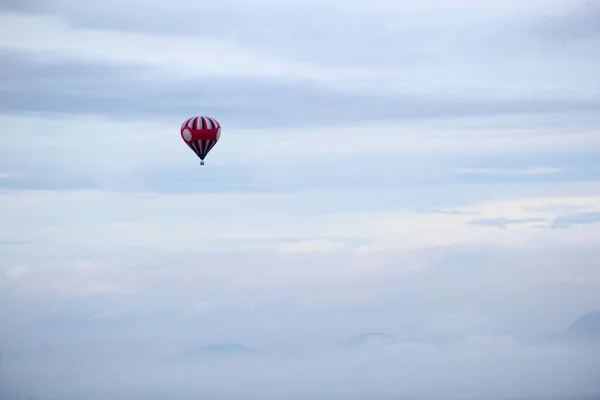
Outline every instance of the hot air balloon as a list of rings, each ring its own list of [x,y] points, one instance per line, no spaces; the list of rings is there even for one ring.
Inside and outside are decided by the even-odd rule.
[[[200,164],[204,166],[204,159],[216,144],[220,137],[221,131],[221,125],[213,118],[205,116],[197,116],[188,119],[181,125],[181,136],[184,141],[201,160]]]

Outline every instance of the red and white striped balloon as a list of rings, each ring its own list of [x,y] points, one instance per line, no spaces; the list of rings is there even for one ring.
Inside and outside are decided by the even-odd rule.
[[[204,160],[207,155],[217,143],[221,134],[221,126],[214,118],[205,116],[198,116],[187,119],[181,126],[181,136],[184,141],[201,160],[201,165],[204,165]]]

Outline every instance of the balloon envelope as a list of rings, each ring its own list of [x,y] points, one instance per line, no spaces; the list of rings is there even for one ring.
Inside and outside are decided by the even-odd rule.
[[[217,143],[221,134],[221,125],[213,118],[205,116],[197,116],[188,119],[181,125],[181,137],[191,150],[203,161],[207,155]]]

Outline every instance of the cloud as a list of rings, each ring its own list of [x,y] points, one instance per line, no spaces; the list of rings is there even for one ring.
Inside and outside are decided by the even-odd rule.
[[[411,193],[419,186],[435,191],[446,185],[464,185],[470,189],[483,191],[483,185],[514,185],[527,181],[530,185],[525,189],[511,189],[496,195],[505,196],[512,190],[531,192],[551,190],[558,195],[568,182],[579,186],[596,181],[600,166],[589,152],[600,145],[599,136],[594,130],[581,130],[576,134],[568,132],[566,120],[556,124],[560,127],[529,133],[526,137],[495,119],[483,118],[480,123],[488,123],[495,128],[475,128],[465,120],[412,123],[378,123],[376,130],[369,130],[369,123],[335,127],[243,128],[227,127],[223,132],[222,140],[211,154],[207,168],[199,169],[197,157],[182,143],[177,130],[182,122],[174,117],[165,122],[152,118],[135,121],[121,121],[89,117],[14,116],[0,118],[7,134],[0,136],[0,170],[15,175],[14,179],[1,181],[4,189],[60,190],[73,189],[154,193],[263,192],[287,192],[291,190],[313,190],[327,187],[342,190],[359,187],[366,192],[351,195],[360,198],[371,197],[371,204],[391,203],[391,199],[369,196],[377,190],[403,186],[405,193]],[[536,148],[543,163],[553,160],[565,170],[554,174],[528,175],[494,174],[456,174],[456,169],[465,164],[482,164],[486,158],[482,155],[494,150],[495,162],[502,167],[530,162],[526,151],[519,150],[525,143]],[[450,194],[446,191],[445,197],[461,196],[460,191]],[[428,204],[436,199],[420,199]],[[350,203],[342,203],[340,207],[351,207]],[[14,139],[28,136],[28,141]]]
[[[228,1],[221,3],[196,3],[185,0],[172,1],[168,5],[143,3],[138,1],[124,3],[116,1],[98,3],[93,1],[83,10],[73,0],[29,2],[11,8],[32,12],[60,15],[73,27],[176,36],[186,35],[224,37],[247,47],[262,48],[291,58],[316,60],[320,64],[357,64],[377,66],[408,65],[430,72],[431,62],[454,53],[460,58],[472,60],[477,54],[479,61],[518,52],[524,63],[539,51],[539,41],[532,40],[532,26],[537,27],[542,19],[560,24],[563,19],[587,14],[582,1],[565,5],[563,1],[529,2],[527,6],[514,2],[477,4],[458,2],[440,4],[433,8],[416,2],[354,1],[350,3],[335,1],[288,1],[284,4],[258,1]],[[453,63],[450,73],[460,70],[460,65]],[[434,68],[436,79],[444,68]],[[487,44],[492,41],[497,44],[491,50]],[[135,18],[143,10],[144,18]],[[205,23],[197,24],[198,19],[202,19]]]
[[[162,253],[155,248],[125,256],[122,252],[71,262],[73,251],[61,257],[41,257],[0,277],[2,302],[3,346],[13,349],[10,354],[28,354],[28,358],[9,358],[9,391],[33,396],[33,388],[43,388],[46,395],[68,390],[83,396],[99,387],[139,395],[166,389],[173,393],[205,393],[209,380],[222,394],[234,382],[247,393],[258,393],[266,379],[281,391],[301,381],[321,382],[313,388],[316,394],[345,387],[340,382],[367,377],[370,384],[352,386],[366,395],[401,393],[408,386],[396,387],[388,369],[405,370],[416,393],[423,395],[432,375],[438,377],[439,389],[451,393],[470,379],[497,379],[494,387],[505,388],[507,380],[528,377],[532,396],[548,389],[548,376],[571,376],[574,364],[586,371],[593,370],[592,350],[524,346],[521,341],[561,330],[582,313],[599,304],[597,229],[584,232],[587,244],[567,239],[573,232],[555,231],[555,240],[541,232],[507,227],[515,242],[507,244],[499,235],[483,245],[470,245],[460,233],[473,215],[450,215],[436,231],[433,217],[420,218],[403,214],[393,221],[390,214],[381,217],[372,234],[392,234],[403,225],[408,238],[427,228],[422,248],[356,254],[349,251],[278,254],[273,250],[202,251],[199,233],[206,224],[193,223],[195,251]],[[199,345],[234,341],[260,350],[263,356],[254,364],[214,364],[197,380],[203,365],[194,366],[194,378],[158,362],[164,357]],[[117,216],[96,205],[92,214],[75,205],[91,205],[91,196],[65,202],[65,195],[40,199],[46,206],[36,223],[56,221],[83,226]],[[357,356],[329,353],[334,344],[353,334],[373,330],[397,334],[405,341],[399,346]],[[598,204],[597,198],[555,198],[464,206],[487,216],[498,212],[516,219],[523,208],[553,204]],[[148,203],[133,201],[128,209],[125,197],[118,198],[120,217],[140,223],[141,216],[172,219]],[[560,386],[554,379],[553,393],[573,394],[575,389],[592,388],[596,378],[582,372],[576,375],[577,384]],[[111,377],[93,369],[104,367],[127,377],[127,389],[107,378],[98,383],[88,377]],[[135,383],[140,366],[161,379],[161,385]],[[561,363],[548,363],[558,370],[532,368],[542,359],[556,360],[560,354]],[[439,230],[455,237],[454,245],[439,246]],[[30,209],[12,207],[15,228]],[[175,195],[166,209],[188,210]],[[35,196],[15,201],[36,210]],[[282,221],[287,235],[297,234],[298,226]],[[212,200],[225,211],[229,208],[226,197]],[[172,230],[164,233],[180,240],[188,234]],[[79,236],[78,241],[98,250],[93,241]],[[496,360],[494,372],[483,365],[483,361]],[[256,205],[269,209],[272,205],[257,197]],[[461,373],[448,375],[450,365],[457,369],[457,359]],[[47,244],[58,248],[65,235]],[[554,310],[550,315],[539,315],[542,307]],[[526,371],[514,372],[514,365],[526,365]],[[77,365],[82,378],[68,372]],[[99,202],[110,207],[110,195]],[[187,204],[192,207],[200,200],[196,197]],[[523,213],[551,215],[549,211]],[[159,195],[152,201],[165,202]]]
[[[102,277],[104,266],[90,263],[88,260],[74,264],[71,268],[61,271],[61,268],[44,268],[40,270],[23,267],[10,268],[5,273],[6,279],[4,283],[18,296],[25,295],[60,297],[68,298],[101,294],[110,294],[122,292],[122,288],[113,280]]]
[[[556,16],[548,21],[539,24],[539,32],[556,43],[558,39],[562,43],[584,42],[588,41],[590,45],[600,39],[600,28],[598,28],[600,20],[600,7],[597,1],[589,0],[585,1],[579,1],[566,8],[566,12]]]
[[[542,218],[530,218],[514,219],[510,219],[499,217],[500,218],[483,219],[479,219],[469,222],[474,225],[478,225],[495,227],[504,228],[511,224],[525,224],[546,221]]]
[[[38,15],[32,16],[3,13],[0,17],[3,28],[2,38],[20,36],[18,41],[4,39],[0,40],[0,48],[40,53],[54,58],[59,55],[66,59],[111,62],[126,65],[149,65],[166,67],[187,75],[205,76],[206,74],[218,76],[258,76],[283,74],[287,76],[294,76],[297,70],[303,76],[301,71],[277,61],[216,38],[203,38],[181,37],[176,40],[165,37],[122,32],[72,28],[59,17]],[[45,32],[42,37],[38,32]]]
[[[383,243],[398,238],[398,243],[407,248],[467,242],[480,242],[505,240],[509,243],[521,240],[530,233],[526,224],[523,231],[498,232],[486,230],[468,224],[474,218],[469,214],[427,214],[419,212],[369,208],[370,196],[365,198],[363,211],[349,209],[343,212],[337,205],[344,199],[345,192],[316,192],[276,194],[262,193],[241,195],[237,193],[228,194],[150,195],[93,191],[24,192],[4,193],[0,198],[1,208],[12,210],[0,239],[26,242],[14,250],[22,251],[34,245],[39,253],[57,254],[81,251],[80,242],[97,252],[114,251],[118,249],[193,252],[214,249],[252,248],[277,249],[280,244],[304,238],[321,238],[338,241],[350,240],[367,246],[372,240]],[[577,198],[550,198],[463,205],[459,210],[475,212],[483,219],[502,217],[509,219],[554,218],[552,214],[522,210],[526,207],[571,201],[575,204],[594,204],[596,197],[584,197]],[[198,210],[192,216],[188,210]]]
[[[0,180],[7,180],[15,178],[15,175],[8,173],[6,173],[0,172]]]
[[[2,61],[2,79],[7,83],[2,90],[0,109],[3,113],[54,113],[66,115],[77,114],[133,119],[150,119],[162,121],[179,120],[185,115],[196,115],[197,108],[226,122],[224,126],[233,128],[294,126],[314,128],[326,125],[353,124],[362,125],[380,121],[406,121],[448,118],[452,117],[550,114],[568,112],[590,113],[598,107],[599,98],[506,98],[502,96],[483,96],[475,92],[459,98],[451,94],[438,93],[426,94],[399,93],[391,94],[344,90],[309,78],[295,79],[287,75],[285,79],[256,76],[247,77],[236,73],[231,76],[204,78],[187,77],[178,72],[174,73],[155,66],[111,65],[104,61],[35,60],[37,57],[8,55]],[[246,63],[234,62],[237,66]]]
[[[11,387],[0,385],[12,397],[74,396],[78,398],[169,397],[291,397],[439,397],[528,397],[597,394],[595,348],[559,347],[542,342],[600,304],[600,231],[594,221],[600,205],[598,41],[593,32],[594,6],[586,11],[579,2],[552,1],[463,3],[316,0],[195,2],[180,0],[158,3],[64,0],[0,2],[0,247],[0,352]],[[197,363],[191,371],[160,363],[171,354],[214,343],[237,343],[260,350],[261,356],[248,363]],[[178,137],[182,120],[196,114],[212,115],[224,126],[221,140],[203,167]],[[333,350],[336,343],[365,332],[383,332],[399,338],[398,344],[351,354]]]
[[[83,10],[67,0],[44,3],[22,3],[21,8],[31,13],[2,13],[4,37],[22,37],[2,42],[3,83],[0,98],[1,123],[6,126],[0,168],[7,173],[20,175],[20,179],[2,180],[3,188],[136,190],[145,192],[215,190],[265,191],[330,186],[354,187],[475,182],[482,174],[451,174],[466,165],[481,165],[496,182],[529,178],[529,182],[595,180],[597,166],[592,161],[583,166],[584,154],[598,147],[598,97],[593,84],[580,82],[576,77],[592,76],[564,55],[554,64],[546,59],[556,55],[520,47],[529,57],[514,58],[515,42],[535,44],[539,38],[515,36],[531,34],[525,28],[539,19],[539,3],[515,12],[515,4],[478,6],[465,17],[463,4],[449,4],[435,10],[408,3],[398,4],[357,2],[348,7],[333,1],[319,7],[295,1],[284,5],[247,3],[233,7],[214,5],[195,6],[185,1],[142,7],[147,17],[160,14],[162,18],[129,19],[127,11],[139,11],[134,4],[111,3],[112,15],[105,19],[98,3]],[[214,169],[211,185],[196,185],[196,175],[189,172],[193,157],[177,138],[177,129],[184,118],[200,113],[214,115],[224,126],[223,141],[209,159]],[[490,37],[505,37],[513,54],[510,58],[481,48]],[[362,13],[361,24],[375,27],[361,40],[353,36],[340,46],[347,33],[355,32],[356,13]],[[298,34],[291,18],[311,16],[311,25]],[[545,4],[550,18],[570,12],[558,3]],[[482,164],[482,153],[496,150],[497,166]],[[519,160],[516,168],[512,157],[527,157],[533,147],[540,162]],[[181,19],[204,15],[206,24],[183,24]],[[210,65],[195,59],[216,46]],[[553,65],[553,79],[545,78],[539,65]],[[392,57],[383,69],[383,59],[365,64],[375,54]],[[281,30],[292,36],[282,44],[276,40]],[[409,21],[418,15],[417,21],[398,27],[397,18]],[[16,135],[32,137],[28,143],[15,141]],[[489,64],[507,66],[494,73]],[[273,164],[286,165],[286,175]],[[256,18],[271,22],[258,27]],[[15,35],[30,25],[29,33]],[[317,54],[339,61],[333,64]],[[328,11],[340,18],[332,22]],[[559,163],[555,158],[558,152],[564,153]],[[397,49],[400,42],[414,43]],[[505,32],[508,26],[520,29]]]
[[[470,174],[509,175],[539,175],[550,174],[562,171],[562,168],[540,167],[531,167],[533,168],[521,169],[513,169],[491,168],[459,168],[457,172],[464,174]]]
[[[536,241],[515,246],[501,244],[440,246],[432,245],[406,252],[394,251],[355,254],[350,252],[287,254],[279,255],[271,251],[203,252],[184,254],[151,253],[128,258],[118,254],[95,259],[55,262],[37,262],[7,271],[0,280],[3,296],[9,296],[12,305],[18,300],[20,312],[13,317],[33,319],[34,323],[50,312],[59,315],[81,315],[70,320],[85,327],[85,320],[93,317],[98,324],[108,324],[124,315],[132,320],[113,332],[117,335],[129,335],[136,324],[146,321],[161,340],[210,340],[211,336],[240,334],[269,346],[270,339],[279,332],[291,343],[298,340],[305,344],[325,340],[318,335],[347,336],[349,331],[375,329],[423,339],[423,335],[465,334],[485,331],[508,332],[521,337],[556,329],[583,310],[593,308],[598,299],[597,247],[594,242],[558,241],[552,243]],[[195,329],[169,333],[165,318],[179,325],[201,325],[217,316],[223,316],[202,334]],[[522,315],[537,315],[538,304],[552,304],[555,314],[550,318],[536,317],[528,323],[519,321]],[[30,337],[48,334],[48,340],[59,337],[68,326],[68,318],[64,328],[30,330]],[[85,328],[72,339],[93,340],[103,334]],[[271,316],[284,311],[288,314],[281,319],[298,319],[286,328]],[[23,328],[20,324],[7,326],[10,332],[17,332]],[[337,320],[321,321],[333,313],[338,315]],[[242,328],[250,319],[254,328]],[[560,299],[555,297],[556,291],[563,291]],[[517,315],[511,314],[515,307],[520,307]]]
[[[346,248],[345,243],[337,241],[333,241],[326,239],[313,239],[315,240],[286,243],[282,244],[279,250],[284,253],[291,253],[314,252],[327,252],[343,250]]]
[[[14,267],[16,268],[11,268],[6,271],[5,274],[9,279],[14,278],[18,278],[16,279],[23,277],[28,274],[29,270],[27,268],[23,267]]]
[[[562,329],[579,316],[581,309],[598,301],[598,286],[551,281],[557,275],[591,274],[596,267],[584,265],[599,254],[597,248],[580,249],[563,246],[540,251],[539,247],[511,253],[502,248],[438,249],[423,252],[421,273],[399,276],[391,272],[407,259],[390,258],[386,275],[358,275],[351,281],[342,278],[356,274],[350,270],[334,279],[308,279],[298,282],[293,276],[268,290],[264,284],[278,271],[311,269],[314,274],[332,269],[340,259],[309,258],[292,267],[293,257],[265,268],[265,259],[256,253],[244,255],[232,263],[229,254],[220,254],[218,259],[194,258],[184,269],[182,262],[150,267],[143,265],[117,266],[101,269],[103,274],[136,283],[137,291],[129,296],[88,296],[60,303],[48,295],[21,311],[21,317],[30,317],[29,322],[5,325],[5,340],[15,349],[5,361],[10,391],[31,396],[37,390],[48,396],[69,390],[81,397],[101,387],[115,396],[156,394],[166,390],[183,398],[213,389],[222,394],[234,383],[246,393],[262,394],[265,381],[273,399],[291,385],[303,387],[307,395],[331,395],[332,391],[362,392],[365,396],[403,393],[426,396],[432,385],[447,398],[464,393],[464,385],[476,379],[491,386],[475,388],[482,397],[510,387],[517,399],[527,390],[533,397],[547,392],[569,394],[595,391],[596,347],[524,345],[521,337]],[[259,349],[261,356],[253,361],[197,364],[183,368],[161,363],[165,356],[201,345],[228,341]],[[356,354],[332,352],[334,345],[353,334],[372,330],[398,334],[401,344]],[[242,275],[256,278],[254,287],[230,286]],[[211,305],[192,316],[188,311],[201,301]],[[550,316],[540,316],[539,307],[553,308]],[[111,380],[117,370],[126,383]],[[397,383],[398,370],[407,381]],[[549,368],[540,368],[540,360],[548,361]],[[22,332],[18,341],[12,336],[11,332]],[[44,346],[24,346],[28,343],[44,343]],[[355,382],[350,389],[342,383],[349,381]],[[573,375],[573,368],[581,368],[580,373]]]
[[[506,95],[510,97],[535,94],[540,100],[555,95],[598,94],[586,80],[594,76],[593,64],[580,61],[598,55],[587,48],[568,46],[554,40],[551,51],[546,51],[547,39],[536,30],[542,19],[556,21],[575,12],[582,14],[578,9],[580,2],[567,6],[562,1],[529,3],[527,7],[514,2],[477,5],[452,2],[432,8],[413,2],[396,3],[355,1],[350,4],[330,1],[324,3],[289,1],[284,4],[255,1],[201,4],[180,0],[165,5],[114,1],[90,4],[84,10],[71,1],[23,3],[21,9],[35,14],[5,14],[23,23],[36,25],[36,31],[45,30],[44,40],[28,34],[20,41],[6,45],[34,50],[68,50],[70,57],[88,57],[93,54],[118,60],[134,60],[165,65],[174,68],[192,64],[196,57],[186,56],[201,44],[216,45],[211,52],[223,55],[191,65],[194,72],[211,70],[211,74],[233,73],[247,75],[284,72],[286,76],[309,76],[344,83],[344,87],[407,92],[446,93],[458,100],[466,92]],[[19,29],[5,20],[4,29]],[[105,39],[118,43],[111,47],[102,44]],[[170,54],[164,63],[156,54]],[[151,53],[154,48],[163,48],[163,52]],[[226,61],[237,61],[241,56],[246,64]],[[130,52],[120,51],[129,45]],[[144,18],[137,17],[142,9]]]
[[[600,222],[600,212],[590,212],[588,213],[576,213],[567,215],[563,215],[555,218],[552,224],[552,228],[567,228],[574,225],[591,224],[595,223]]]
[[[549,204],[600,205],[597,196],[545,197],[507,201],[484,201],[480,203],[465,203],[472,194],[466,193],[458,210],[468,213],[452,214],[425,213],[418,211],[391,209],[387,206],[374,209],[371,193],[364,198],[362,210],[355,208],[342,209],[338,206],[347,197],[348,191],[316,191],[303,192],[239,194],[148,194],[93,191],[41,191],[5,192],[0,195],[0,206],[11,211],[0,234],[0,240],[21,242],[18,246],[12,246],[11,250],[24,255],[30,248],[40,255],[79,254],[86,253],[81,243],[96,253],[128,251],[177,252],[197,252],[221,249],[280,249],[282,244],[321,238],[326,241],[299,246],[328,245],[346,241],[351,248],[362,246],[377,248],[400,246],[407,249],[469,243],[521,243],[525,240],[575,240],[594,241],[598,235],[592,230],[589,236],[579,239],[555,230],[538,232],[528,224],[511,224],[505,232],[472,225],[472,212],[482,219],[504,218],[508,220],[553,219],[559,215],[549,212],[527,210]],[[446,199],[440,199],[432,208],[443,206]],[[414,207],[421,206],[420,197],[415,197]],[[426,191],[419,194],[426,199],[431,195]],[[381,192],[391,197],[395,192]]]

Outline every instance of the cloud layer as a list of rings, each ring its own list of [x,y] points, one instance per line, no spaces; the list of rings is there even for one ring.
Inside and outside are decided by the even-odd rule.
[[[50,0],[0,1],[0,320],[0,396],[78,399],[219,396],[223,398],[309,397],[313,398],[466,397],[504,398],[598,396],[600,389],[590,371],[597,370],[597,345],[554,341],[577,317],[600,308],[600,115],[600,23],[598,2],[531,1],[476,4],[472,2],[305,1],[145,2]],[[183,366],[164,363],[170,355],[212,343],[238,343],[261,350],[258,359]],[[178,135],[181,122],[197,114],[214,116],[223,127],[222,137],[202,167]],[[365,332],[386,332],[398,339],[394,346],[354,352],[339,349],[335,344]]]

